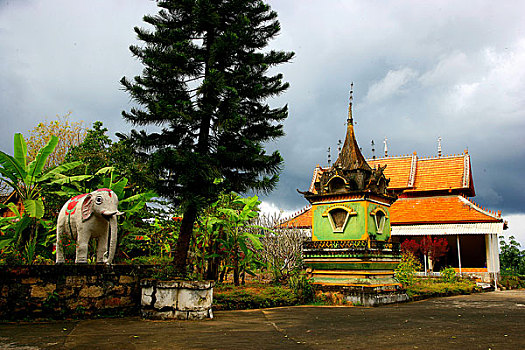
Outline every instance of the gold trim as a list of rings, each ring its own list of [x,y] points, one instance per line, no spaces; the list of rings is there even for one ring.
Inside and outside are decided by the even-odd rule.
[[[344,233],[344,231],[349,220],[351,216],[356,216],[357,212],[351,207],[345,204],[334,204],[327,206],[327,207],[320,216],[324,217],[328,217],[330,223],[333,231],[333,233]],[[342,229],[336,229],[336,226],[330,213],[330,212],[335,209],[340,209],[346,211],[347,213],[345,220],[341,228]]]
[[[313,270],[311,273],[314,275],[324,275],[328,274],[337,275],[390,275],[394,276],[394,271],[388,272],[373,272],[367,271],[361,272],[363,271],[348,270],[344,271],[338,270]]]
[[[400,287],[403,286],[399,283],[378,284],[364,284],[344,283],[339,283],[319,282],[314,282],[312,283],[317,285],[336,286],[347,286],[366,287],[374,287],[393,286],[398,286]]]

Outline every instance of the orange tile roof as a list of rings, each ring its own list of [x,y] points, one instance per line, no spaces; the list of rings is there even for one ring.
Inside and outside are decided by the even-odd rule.
[[[306,208],[296,214],[289,219],[285,220],[279,224],[279,228],[312,228],[312,213],[311,208]]]
[[[501,214],[489,211],[482,208],[468,199],[457,195],[451,196],[420,197],[410,198],[399,198],[390,208],[390,216],[392,225],[429,224],[458,223],[502,222]],[[311,209],[307,209],[292,218],[281,223],[280,227],[311,228],[312,222],[312,214]]]
[[[485,222],[498,222],[502,221],[501,216],[495,213],[483,209],[471,201],[461,196],[455,195],[453,196],[419,197],[411,198],[400,198],[390,208],[391,221],[392,225],[443,223],[462,223]]]
[[[464,156],[459,157],[441,158],[418,160],[414,186],[414,190],[437,190],[463,188],[464,162]]]
[[[437,191],[446,192],[453,191],[471,197],[476,196],[472,179],[470,157],[466,152],[465,154],[432,158],[418,158],[415,154],[412,156],[390,157],[375,159],[368,159],[367,161],[370,166],[374,168],[380,165],[387,166],[384,172],[385,176],[391,180],[387,189],[408,192],[422,192]],[[314,182],[317,181],[322,173],[326,168],[317,167],[314,171],[312,182],[309,191],[314,192]]]
[[[390,182],[388,186],[389,189],[398,189],[407,188],[408,186],[410,174],[412,159],[411,157],[397,157],[395,158],[387,158],[379,159],[367,160],[368,164],[373,168],[377,168],[379,164],[380,165],[384,166],[386,163],[387,167],[384,171],[385,177],[390,179]]]

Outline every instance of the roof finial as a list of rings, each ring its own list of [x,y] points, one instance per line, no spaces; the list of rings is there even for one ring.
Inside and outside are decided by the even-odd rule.
[[[372,156],[373,159],[376,159],[375,152],[375,147],[374,147],[375,145],[374,140],[371,140],[371,144]]]
[[[342,141],[340,138],[338,141],[338,154],[342,153],[341,152]]]
[[[384,154],[385,158],[388,157],[388,149],[387,142],[387,138],[386,136],[383,142],[385,146],[384,147]]]
[[[353,83],[352,81],[351,86],[349,100],[348,118],[347,121],[348,125],[353,125],[352,109],[353,97]]]
[[[438,143],[438,157],[441,157],[442,153],[441,143],[442,139],[441,137],[438,137],[437,141]]]
[[[327,151],[328,155],[328,166],[330,166],[331,162],[331,149],[329,146]]]

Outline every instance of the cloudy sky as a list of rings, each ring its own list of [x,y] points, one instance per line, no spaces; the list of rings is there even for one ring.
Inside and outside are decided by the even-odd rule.
[[[327,147],[332,148],[332,159],[336,159],[337,140],[344,138],[349,86],[354,81],[354,116],[358,140],[365,156],[371,157],[371,139],[376,142],[376,155],[382,154],[384,137],[388,138],[389,155],[412,154],[415,150],[420,157],[437,155],[437,139],[441,136],[444,155],[462,153],[467,147],[471,157],[477,196],[475,201],[491,209],[502,210],[511,227],[506,233],[516,235],[525,241],[525,208],[523,204],[525,163],[525,44],[525,1],[430,1],[272,0],[270,4],[279,14],[283,32],[271,44],[272,48],[295,51],[294,62],[279,67],[291,85],[287,93],[271,102],[276,105],[288,103],[291,113],[285,124],[286,136],[268,147],[279,149],[286,162],[278,189],[265,198],[265,207],[294,211],[307,203],[294,189],[307,189],[315,164],[327,165]],[[129,97],[120,89],[119,81],[122,76],[131,77],[140,73],[141,67],[128,50],[130,44],[136,43],[133,26],[143,26],[142,15],[156,12],[155,2],[148,0],[0,0],[0,149],[12,153],[12,135],[16,132],[26,133],[40,121],[71,112],[74,120],[82,120],[88,125],[97,120],[102,120],[112,133],[129,130],[119,114],[130,107]]]

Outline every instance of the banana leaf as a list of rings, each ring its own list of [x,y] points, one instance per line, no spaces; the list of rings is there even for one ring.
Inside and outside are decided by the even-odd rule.
[[[14,136],[14,158],[17,162],[20,167],[26,171],[27,163],[26,154],[27,156],[27,146],[25,141],[21,133],[15,133]]]
[[[115,170],[115,168],[111,166],[107,167],[105,167],[98,170],[95,174],[95,175],[104,174],[108,174],[106,173],[111,172]]]
[[[57,136],[52,136],[48,143],[44,147],[40,149],[35,158],[28,166],[28,174],[26,178],[26,185],[30,186],[32,182],[34,182],[37,177],[39,177],[44,167],[48,157],[53,152],[57,145],[59,140]]]
[[[243,234],[248,238],[249,238],[252,243],[254,247],[254,248],[258,250],[263,248],[263,246],[259,239],[256,235],[246,232]]]
[[[15,242],[18,241],[19,238],[22,232],[23,231],[30,225],[31,221],[32,221],[30,217],[26,215],[25,215],[16,223],[15,232],[13,239]]]
[[[62,164],[50,170],[37,180],[37,182],[42,182],[50,178],[57,177],[67,177],[61,173],[63,173],[75,168],[82,164],[82,162],[80,161],[74,161],[76,162],[71,162]]]
[[[50,182],[50,184],[66,184],[75,182],[80,181],[88,180],[94,177],[91,175],[77,175],[75,176],[69,176],[61,177],[57,179]]]
[[[2,249],[12,244],[14,240],[13,238],[8,238],[0,240],[0,249]]]
[[[31,217],[38,218],[42,218],[44,214],[44,205],[42,199],[24,199],[23,202],[25,210],[26,213]]]
[[[122,198],[124,194],[124,189],[128,182],[128,179],[124,177],[119,181],[113,184],[109,187],[117,196],[117,197]]]
[[[23,169],[13,157],[1,151],[0,152],[0,164],[2,167],[1,171],[2,175],[8,178],[16,185],[19,181],[23,181],[27,175],[26,169]]]

